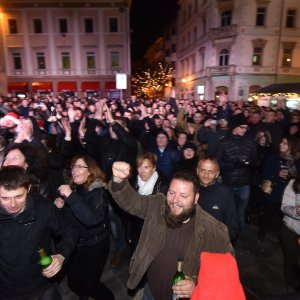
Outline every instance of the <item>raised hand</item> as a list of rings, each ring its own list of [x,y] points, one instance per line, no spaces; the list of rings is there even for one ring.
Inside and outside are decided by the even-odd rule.
[[[118,161],[113,163],[112,170],[114,178],[114,181],[119,182],[123,181],[124,179],[128,178],[128,177],[130,173],[130,166],[128,163],[120,161]]]

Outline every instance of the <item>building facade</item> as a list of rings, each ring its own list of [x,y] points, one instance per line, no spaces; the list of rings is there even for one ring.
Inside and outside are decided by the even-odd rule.
[[[67,92],[85,96],[91,93],[105,94],[116,89],[115,73],[125,73],[130,79],[131,72],[129,19],[130,1],[126,0],[115,0],[111,1],[99,0],[51,0],[47,1],[43,0],[32,1],[24,0],[1,0],[0,8],[0,94],[24,92],[29,93],[58,93]]]
[[[300,0],[179,0],[180,8],[177,20],[176,59],[176,83],[177,95],[187,98],[192,96],[207,99],[215,99],[219,93],[226,92],[231,100],[248,99],[248,95],[260,88],[275,83],[300,82]]]

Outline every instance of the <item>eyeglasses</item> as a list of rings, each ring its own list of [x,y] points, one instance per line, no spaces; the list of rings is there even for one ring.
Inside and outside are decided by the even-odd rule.
[[[87,166],[77,165],[73,165],[72,164],[71,169],[80,169],[78,170],[87,169],[89,168]]]

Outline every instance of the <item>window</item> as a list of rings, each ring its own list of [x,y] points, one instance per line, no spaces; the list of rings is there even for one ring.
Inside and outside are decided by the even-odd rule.
[[[40,19],[34,19],[33,21],[33,25],[34,33],[43,33],[42,22],[42,20]]]
[[[256,26],[265,26],[266,9],[265,7],[259,7],[257,8],[256,21]]]
[[[289,28],[295,28],[296,14],[296,10],[289,9],[287,12],[286,23],[286,27]]]
[[[221,16],[221,27],[231,26],[229,25],[231,25],[231,15],[232,15],[231,11],[226,11],[222,13]]]
[[[109,18],[109,32],[118,32],[118,19],[116,18]]]
[[[227,49],[223,49],[220,51],[219,58],[219,66],[227,66],[229,62],[229,51]]]
[[[18,33],[17,20],[15,19],[8,19],[9,33],[12,34],[16,34]]]
[[[84,21],[85,29],[85,33],[93,33],[94,31],[94,26],[93,19],[89,18],[86,18]]]
[[[173,53],[177,52],[176,51],[176,44],[172,44],[171,47],[172,54]]]
[[[19,53],[13,53],[13,64],[14,70],[22,70],[22,65],[21,54]]]
[[[293,49],[289,48],[285,48],[287,49],[283,49],[283,55],[282,66],[285,67],[291,67],[292,63],[292,55]]]
[[[170,50],[168,49],[166,49],[165,52],[166,57],[169,57],[170,55]]]
[[[70,69],[71,67],[70,53],[68,52],[62,52],[61,56],[62,60],[62,69]]]
[[[59,19],[59,32],[62,33],[68,33],[68,24],[67,19]]]
[[[95,53],[93,52],[87,52],[86,56],[87,64],[87,68],[90,69],[95,69],[96,67]]]
[[[259,65],[259,67],[262,63],[262,58],[263,48],[259,47],[254,47],[252,59],[252,65]]]
[[[46,67],[45,54],[43,52],[39,52],[36,54],[37,60],[37,69],[42,70],[46,69]]]
[[[199,11],[198,10],[198,0],[195,0],[194,7],[195,12]]]
[[[111,52],[111,67],[114,69],[119,67],[119,58],[120,60],[119,52]]]

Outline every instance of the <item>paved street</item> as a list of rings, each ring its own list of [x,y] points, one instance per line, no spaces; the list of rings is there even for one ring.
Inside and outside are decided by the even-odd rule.
[[[275,227],[272,233],[267,236],[264,253],[257,251],[255,247],[256,237],[256,227],[253,225],[248,225],[243,242],[236,244],[236,256],[238,263],[240,273],[240,277],[248,300],[266,299],[267,296],[277,295],[281,295],[285,293],[284,277],[283,272],[283,257],[280,245],[276,235],[279,226]],[[111,268],[108,261],[102,279],[113,292],[115,296],[116,300],[127,300],[132,299],[137,300],[142,298],[137,295],[134,298],[128,295],[126,285],[128,275],[129,255],[125,255],[119,268],[115,269]],[[77,300],[78,298],[68,289],[65,278],[60,286],[62,291],[64,300]],[[287,299],[285,296],[279,299]]]

